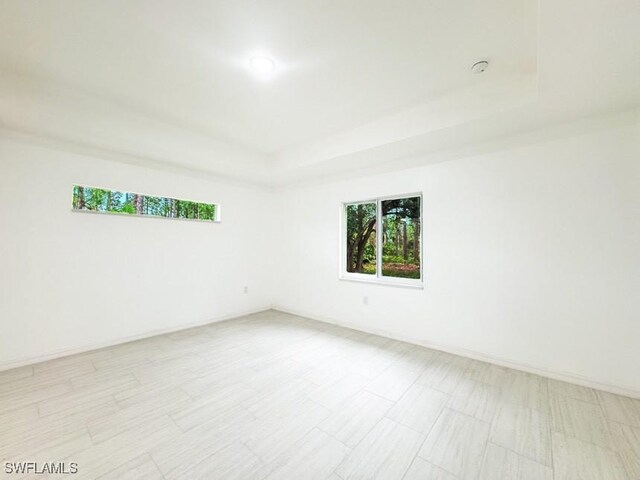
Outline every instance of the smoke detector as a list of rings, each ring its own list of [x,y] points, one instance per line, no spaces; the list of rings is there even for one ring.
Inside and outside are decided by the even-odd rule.
[[[488,67],[490,62],[482,60],[484,61],[479,61],[473,64],[470,69],[472,73],[476,74],[480,74],[484,72]]]

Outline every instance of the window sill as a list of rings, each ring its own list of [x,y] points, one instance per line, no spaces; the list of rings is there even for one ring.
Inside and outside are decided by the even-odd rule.
[[[374,285],[389,286],[394,287],[423,290],[424,288],[424,282],[421,280],[411,280],[409,281],[401,279],[380,278],[378,277],[368,278],[364,275],[342,275],[338,277],[340,281],[363,283]]]

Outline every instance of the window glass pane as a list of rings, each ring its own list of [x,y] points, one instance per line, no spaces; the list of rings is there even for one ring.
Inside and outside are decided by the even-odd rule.
[[[382,228],[383,241],[382,264],[382,276],[420,279],[420,228],[420,197],[405,198],[381,201],[383,227]]]
[[[376,202],[368,203],[349,204],[345,205],[346,225],[346,268],[348,272],[376,275],[376,269],[377,250],[376,243]]]
[[[92,211],[102,213],[109,213],[184,219],[191,219],[205,221],[217,221],[219,206],[215,204],[196,202],[188,200],[182,200],[166,197],[159,197],[130,192],[118,191],[78,185],[73,186],[73,209],[77,211]]]

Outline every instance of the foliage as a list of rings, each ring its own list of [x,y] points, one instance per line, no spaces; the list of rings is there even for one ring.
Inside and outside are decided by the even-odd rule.
[[[376,275],[376,267],[375,263],[368,263],[363,265],[363,268],[361,273],[370,274]]]
[[[376,203],[362,203],[358,204],[351,204],[346,206],[347,240],[347,271],[352,272],[364,273],[375,273],[376,252],[375,251],[375,234],[372,238],[372,234],[375,230],[376,218]],[[374,264],[373,272],[370,268],[364,269],[364,264],[369,265]]]
[[[420,278],[420,197],[408,197],[381,201],[382,228],[380,234],[382,238],[382,276],[387,276],[407,278]],[[377,203],[346,204],[347,242],[347,271],[368,274],[376,274],[377,249],[376,240],[378,227],[376,223]]]
[[[405,278],[409,278],[420,279],[420,269],[419,265],[412,264],[396,263],[383,263],[382,270],[383,276]]]
[[[387,276],[406,278],[420,278],[420,197],[409,197],[411,198],[396,199],[382,202],[383,214],[383,227],[382,231],[383,247],[382,275]]]
[[[169,218],[194,219],[208,221],[216,221],[217,205],[163,197],[158,197],[132,193],[74,185],[73,192],[73,210],[79,210],[149,216],[157,216]]]

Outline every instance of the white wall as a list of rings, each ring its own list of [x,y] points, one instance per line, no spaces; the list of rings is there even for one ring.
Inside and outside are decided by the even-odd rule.
[[[265,189],[216,182],[28,145],[9,140],[0,141],[0,368],[45,357],[120,341],[124,339],[193,325],[269,307],[271,298],[268,262],[269,216],[272,193]],[[221,204],[222,224],[213,224],[185,221],[75,213],[71,211],[71,192],[74,183],[152,194],[214,202]],[[245,285],[249,287],[249,294],[242,293]]]
[[[640,125],[635,124],[410,170],[347,181],[283,190],[278,197],[280,216],[278,287],[274,303],[278,308],[366,330],[542,371],[590,384],[597,383],[632,393],[640,393],[640,254]],[[338,280],[340,202],[415,191],[424,193],[425,290],[416,290],[348,282]],[[369,305],[362,304],[364,295],[369,296]]]
[[[42,358],[237,315],[272,305],[305,315],[471,355],[562,376],[583,383],[596,383],[633,394],[640,394],[640,248],[640,124],[613,127],[581,135],[390,174],[276,191],[207,180],[0,139],[0,368]],[[415,191],[423,191],[426,276],[424,291],[338,281],[340,202]],[[71,213],[71,186],[76,183],[221,203],[222,224]]]

